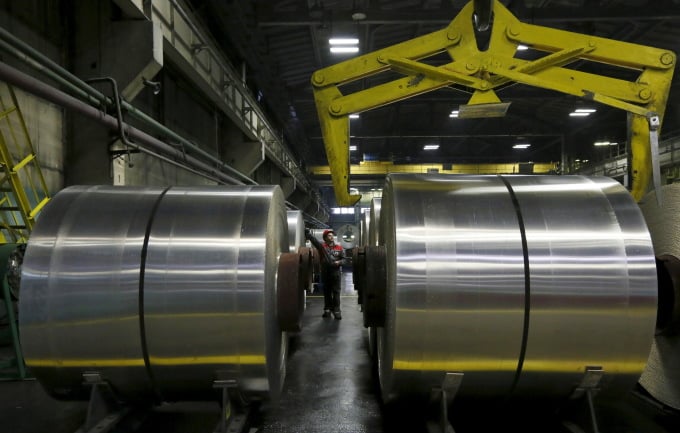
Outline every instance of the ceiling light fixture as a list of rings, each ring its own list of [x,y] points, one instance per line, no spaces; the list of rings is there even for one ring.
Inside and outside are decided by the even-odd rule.
[[[437,144],[430,144],[428,145],[424,145],[423,150],[435,150],[439,149],[439,145]]]
[[[344,37],[344,38],[329,38],[330,52],[333,53],[357,53],[359,50],[358,43],[359,45],[359,39],[357,38]]]
[[[449,115],[450,118],[458,118],[459,116],[459,111],[457,110],[453,110]]]
[[[618,144],[617,142],[601,141],[596,141],[598,142],[594,142],[594,146],[614,146]]]
[[[359,41],[359,39],[355,38],[330,38],[329,40],[329,44],[332,45],[358,45]]]
[[[350,145],[349,147],[349,151],[355,151],[357,150],[357,146],[355,145]]]
[[[586,108],[579,108],[568,114],[572,117],[585,117],[597,111],[596,109]]]
[[[525,45],[519,44],[516,48],[517,51],[521,51],[528,50],[529,48],[529,47]]]
[[[360,50],[358,46],[333,46],[331,47],[330,48],[330,52],[333,53],[356,53]]]
[[[525,143],[519,143],[514,145],[513,144],[513,149],[525,149],[531,146],[531,144]]]
[[[350,114],[349,117],[351,119],[358,119],[360,117],[359,114]]]

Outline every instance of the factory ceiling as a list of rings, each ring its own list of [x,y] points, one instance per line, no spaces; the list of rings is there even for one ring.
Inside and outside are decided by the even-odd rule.
[[[284,133],[291,148],[305,165],[325,165],[327,161],[310,79],[314,71],[357,56],[445,28],[469,1],[465,0],[344,0],[227,1],[221,0],[190,0],[194,14],[203,21],[215,40],[236,65],[244,65],[248,84]],[[468,119],[450,117],[451,112],[469,100],[471,94],[458,86],[450,86],[362,113],[350,123],[351,144],[357,148],[350,153],[352,163],[368,160],[390,161],[396,163],[452,163],[554,162],[578,159],[598,160],[625,149],[627,131],[626,112],[557,92],[515,83],[496,92],[502,101],[511,103],[504,118]],[[680,0],[502,0],[503,5],[522,22],[680,52]],[[680,131],[680,97],[676,78],[670,93],[661,139],[675,137]],[[332,54],[328,43],[331,37],[350,37],[358,39],[359,52],[352,54]],[[356,91],[376,85],[379,79],[368,77],[352,83],[350,89]],[[599,73],[611,67],[577,62],[569,67]],[[585,118],[569,116],[576,108],[593,108],[598,110]],[[620,143],[616,146],[594,146],[594,142],[604,140]],[[430,62],[435,66],[451,60],[435,58]],[[427,144],[440,145],[436,151],[423,150]],[[516,143],[530,143],[527,149],[512,148]]]

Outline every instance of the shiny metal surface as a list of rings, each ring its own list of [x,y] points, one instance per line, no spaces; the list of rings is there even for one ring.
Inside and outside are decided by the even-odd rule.
[[[369,239],[369,229],[371,220],[370,213],[370,207],[369,210],[362,213],[360,224],[360,246],[364,246],[368,245]]]
[[[359,229],[357,225],[351,224],[342,224],[336,231],[336,240],[344,250],[350,250],[358,245],[359,239]]]
[[[288,210],[287,213],[288,240],[290,249],[289,252],[293,253],[298,252],[299,247],[304,247],[306,241],[304,232],[305,228],[304,219],[301,211],[297,210]]]
[[[546,390],[555,395],[567,395],[572,392],[573,384],[581,381],[586,366],[599,366],[605,370],[600,394],[619,394],[631,390],[644,368],[654,333],[657,304],[656,266],[650,237],[640,210],[628,192],[617,182],[609,178],[572,176],[507,176],[519,203],[526,231],[529,262],[531,291],[529,327],[524,363],[515,394],[530,395]]]
[[[379,241],[380,225],[381,197],[376,197],[371,200],[371,205],[366,219],[367,233],[366,245],[375,246],[381,245]],[[378,343],[378,337],[377,330],[374,326],[367,329],[368,335],[369,354],[377,363]]]
[[[235,379],[247,396],[278,397],[285,372],[286,345],[276,320],[276,271],[279,254],[288,250],[286,218],[283,196],[278,187],[240,186],[224,187],[170,188],[164,195],[160,189],[121,187],[71,187],[57,194],[45,210],[29,242],[22,276],[21,329],[27,364],[49,392],[69,398],[81,398],[83,390],[81,374],[85,371],[98,371],[128,400],[147,400],[152,393],[159,400],[213,399],[212,383],[217,379]],[[144,250],[146,230],[149,244]]]
[[[140,258],[145,232],[154,204],[162,192],[161,188],[120,188],[105,186],[77,186],[61,190],[43,210],[29,240],[23,266],[19,310],[21,341],[26,362],[32,373],[51,394],[65,398],[86,398],[88,393],[82,386],[82,372],[96,370],[111,381],[125,395],[146,400],[154,392],[145,368],[140,333],[139,298]]]
[[[664,404],[674,408],[680,410],[680,334],[674,333],[661,333],[655,336],[653,345],[644,371],[639,382],[652,396]],[[639,203],[641,209],[650,231],[656,256],[669,255],[680,258],[680,204],[680,183],[662,186],[663,205],[659,208],[655,192],[650,192]]]
[[[373,198],[371,202],[370,212],[369,217],[370,222],[368,225],[368,245],[376,246],[382,244],[380,241],[380,220],[381,206],[382,198]]]
[[[387,178],[382,201],[380,234],[387,253],[387,326],[378,330],[378,361],[383,397],[389,399],[403,394],[424,393],[442,385],[445,372],[461,372],[465,374],[456,398],[521,396],[567,398],[583,378],[586,366],[603,367],[602,393],[617,393],[631,388],[642,371],[653,336],[656,306],[656,273],[649,235],[637,206],[623,187],[606,178],[531,176],[460,176],[391,174]]]

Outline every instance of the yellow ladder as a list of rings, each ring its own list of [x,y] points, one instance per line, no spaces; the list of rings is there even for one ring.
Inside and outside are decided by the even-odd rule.
[[[28,239],[35,222],[36,216],[49,200],[49,192],[43,176],[22,114],[13,87],[5,83],[0,88],[0,162],[2,169],[0,180],[0,243],[25,243]]]

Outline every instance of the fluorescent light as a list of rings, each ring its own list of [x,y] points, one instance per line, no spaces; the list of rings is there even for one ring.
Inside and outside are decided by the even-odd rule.
[[[349,117],[351,119],[358,119],[360,117],[359,114],[350,114]]]
[[[601,141],[597,141],[599,142],[594,142],[594,146],[614,146],[618,144],[617,142]]]
[[[439,146],[438,144],[428,144],[430,145],[425,145],[423,148],[423,150],[436,150],[440,147]]]
[[[449,116],[451,118],[455,118],[459,117],[459,111],[457,110],[455,110],[451,112]]]
[[[525,143],[521,143],[519,144],[515,144],[513,147],[513,149],[525,149],[531,146],[531,144]]]
[[[355,151],[357,150],[357,146],[355,145],[350,145],[349,147],[349,151]]]
[[[528,46],[520,44],[516,48],[517,51],[521,51],[528,50],[529,48]]]
[[[355,38],[330,38],[329,40],[329,44],[332,45],[358,45],[359,41],[359,39]]]
[[[572,117],[585,117],[597,111],[596,109],[588,108],[579,108],[568,114]]]
[[[333,53],[356,53],[359,51],[359,47],[355,46],[332,46],[334,47],[330,47],[330,52]]]

